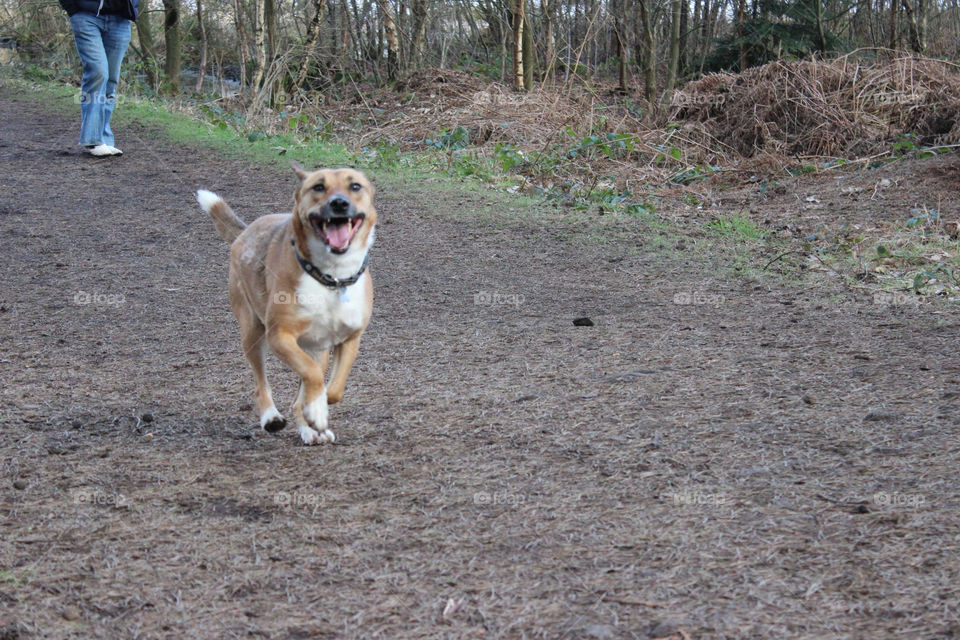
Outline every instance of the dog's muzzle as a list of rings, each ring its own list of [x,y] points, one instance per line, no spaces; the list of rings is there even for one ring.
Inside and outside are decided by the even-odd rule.
[[[347,251],[353,238],[365,219],[365,214],[357,211],[355,205],[349,200],[342,196],[334,196],[323,205],[318,212],[311,213],[308,217],[314,232],[320,237],[333,253],[341,254]]]

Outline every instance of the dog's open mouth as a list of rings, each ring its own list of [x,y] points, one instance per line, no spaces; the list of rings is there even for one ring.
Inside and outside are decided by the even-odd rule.
[[[315,232],[325,243],[333,253],[341,254],[347,251],[354,236],[366,217],[362,214],[357,214],[353,216],[330,216],[318,214],[313,214],[308,217]]]

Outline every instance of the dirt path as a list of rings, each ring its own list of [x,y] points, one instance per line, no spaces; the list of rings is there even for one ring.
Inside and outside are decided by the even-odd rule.
[[[481,223],[452,219],[442,212],[458,204],[425,202],[397,190],[380,193],[381,224],[372,262],[377,289],[376,312],[343,402],[330,412],[337,445],[305,449],[290,428],[275,438],[256,431],[249,374],[226,297],[226,248],[192,199],[197,186],[216,190],[246,219],[286,208],[294,177],[174,145],[137,126],[118,133],[127,156],[95,161],[73,151],[74,121],[0,92],[0,252],[2,479],[0,500],[0,638],[303,638],[328,637],[681,638],[939,638],[960,637],[958,446],[960,430],[960,362],[956,315],[944,308],[875,305],[868,294],[775,288],[722,279],[713,261],[697,255],[684,262],[657,257],[644,236],[617,242],[561,242],[552,223],[510,222],[509,212]],[[272,367],[279,402],[292,401],[293,375]],[[500,294],[497,304],[475,304],[478,293]],[[595,327],[572,326],[580,314],[594,318]]]

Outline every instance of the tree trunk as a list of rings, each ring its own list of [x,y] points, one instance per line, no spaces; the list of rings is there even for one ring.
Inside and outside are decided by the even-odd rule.
[[[301,65],[294,83],[294,91],[299,91],[304,83],[315,54],[321,31],[321,26],[323,14],[325,10],[327,0],[313,0],[314,10],[314,14],[308,26],[305,40],[303,57],[301,63]]]
[[[413,0],[411,9],[413,21],[412,32],[412,49],[413,65],[418,68],[423,65],[425,52],[425,41],[427,21],[427,5],[426,0]]]
[[[704,30],[702,53],[699,68],[702,74],[710,49],[710,44],[716,32],[721,12],[726,13],[726,0],[714,0],[709,13],[709,17]],[[706,5],[710,0],[705,0],[705,13],[706,11]]]
[[[627,57],[626,34],[624,27],[624,20],[626,12],[626,0],[620,0],[612,4],[614,24],[615,54],[617,58],[618,68],[618,91],[624,94],[628,93],[627,66]]]
[[[267,57],[265,31],[265,0],[254,0],[256,11],[254,27],[254,46],[255,52],[253,76],[252,76],[249,88],[251,97],[255,97],[258,93],[264,76]]]
[[[514,4],[513,27],[513,82],[514,88],[518,91],[524,91],[524,71],[523,48],[523,33],[525,6],[525,0],[515,0]]]
[[[689,5],[687,0],[682,0],[681,5],[679,42],[678,65],[678,78],[682,77],[685,73],[688,67],[688,55]]]
[[[157,90],[158,81],[158,67],[153,35],[149,17],[150,10],[149,8],[150,0],[142,0],[140,4],[140,13],[136,23],[138,32],[138,36],[141,48],[141,52],[148,84],[152,90]]]
[[[895,50],[899,49],[899,23],[898,19],[899,13],[899,0],[891,0],[890,11],[890,36],[889,45],[890,49]]]
[[[544,15],[545,31],[545,62],[544,83],[549,82],[553,76],[556,56],[554,26],[554,8],[557,0],[542,0],[542,7]]]
[[[813,0],[815,25],[817,33],[817,44],[818,50],[823,56],[826,52],[827,46],[823,21],[823,0]]]
[[[681,4],[686,0],[672,0],[672,7],[671,28],[669,48],[669,56],[665,91],[668,95],[673,91],[678,76],[680,49],[680,28],[682,9]]]
[[[206,70],[208,48],[207,37],[203,19],[202,4],[202,0],[196,0],[197,10],[197,18],[201,42],[201,49],[198,73],[195,88],[195,92],[199,93],[202,91],[204,78]]]
[[[234,13],[235,27],[238,35],[239,45],[240,67],[240,83],[241,89],[246,86],[246,67],[247,57],[249,50],[249,42],[244,24],[242,7],[239,0],[234,0]]]
[[[656,100],[657,86],[657,58],[656,53],[657,45],[652,23],[651,8],[647,5],[653,0],[639,0],[641,36],[638,40],[643,43],[644,75],[644,91],[647,101],[652,103]]]
[[[696,60],[699,58],[700,34],[703,27],[706,23],[707,12],[701,0],[695,0],[693,12],[693,26],[690,30],[690,41],[688,44],[687,63],[687,68],[691,68]]]
[[[925,0],[916,0],[916,5],[912,7],[909,0],[902,0],[904,10],[906,14],[908,22],[908,32],[911,49],[917,53],[923,53],[926,48],[925,36],[926,26],[926,15]]]
[[[394,18],[392,9],[389,0],[377,0],[381,15],[387,47],[387,74],[388,80],[392,82],[396,80],[399,74],[400,62],[399,41],[396,22]]]
[[[536,63],[535,47],[533,41],[533,36],[532,21],[528,12],[525,11],[525,17],[523,27],[523,47],[522,58],[524,63],[523,68],[523,80],[524,90],[528,91],[532,90],[533,86]]]
[[[737,37],[740,41],[739,50],[739,71],[745,71],[748,65],[748,50],[746,44],[743,40],[745,36],[746,0],[739,0],[737,12]]]
[[[274,0],[263,0],[264,27],[266,32],[265,36],[266,40],[266,60],[272,63],[277,54],[278,48],[277,22],[276,9]]]
[[[348,58],[349,60],[350,45],[353,39],[350,21],[350,14],[346,2],[341,2],[341,15],[340,26],[341,28],[338,66],[341,71],[345,69]],[[359,40],[354,44],[359,47]]]
[[[163,0],[164,11],[165,15],[164,29],[166,53],[164,70],[166,83],[171,94],[179,94],[180,86],[181,58],[179,28],[179,0]]]

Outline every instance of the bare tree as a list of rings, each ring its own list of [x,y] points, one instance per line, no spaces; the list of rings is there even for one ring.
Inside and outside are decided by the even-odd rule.
[[[235,28],[238,35],[239,44],[240,80],[241,87],[246,86],[246,63],[249,50],[249,41],[244,23],[241,0],[234,0],[234,14]]]
[[[644,61],[644,93],[647,101],[652,103],[656,100],[657,88],[657,43],[652,20],[652,0],[638,0],[640,19],[639,25],[640,31],[638,42],[642,43],[642,57]]]
[[[249,88],[252,97],[257,96],[264,76],[267,57],[267,44],[265,34],[265,8],[266,2],[263,0],[255,0],[256,15],[254,25],[254,69]]]
[[[179,26],[179,0],[163,0],[165,19],[164,25],[165,45],[166,50],[164,72],[168,90],[173,94],[179,94],[181,69],[181,56]]]
[[[541,3],[544,17],[545,39],[544,82],[552,80],[556,59],[556,49],[554,27],[555,22],[554,15],[557,0],[542,0]]]
[[[618,90],[622,93],[627,93],[629,89],[627,75],[627,51],[625,23],[627,0],[614,0],[611,4],[611,11],[613,15],[614,26],[613,37],[618,67]]]
[[[400,65],[400,52],[399,41],[396,22],[393,13],[389,0],[377,0],[387,46],[387,77],[391,82],[396,80],[398,76]]]
[[[531,16],[530,12],[525,10],[525,16],[522,29],[523,33],[522,55],[523,65],[523,87],[525,91],[530,91],[533,87],[536,64],[536,48],[533,42],[533,32]]]
[[[680,54],[681,14],[682,10],[681,5],[686,0],[672,0],[671,5],[672,9],[671,14],[668,67],[665,88],[665,92],[668,94],[672,93],[678,76]]]
[[[197,18],[201,41],[201,48],[200,59],[195,89],[197,93],[202,92],[203,83],[206,69],[208,49],[207,36],[204,24],[202,6],[202,0],[196,0],[196,8]]]
[[[899,8],[900,4],[898,0],[890,0],[890,22],[889,27],[890,31],[889,44],[890,49],[895,50],[899,48],[899,23],[898,19],[899,15]]]
[[[924,53],[926,49],[926,7],[925,0],[915,0],[912,6],[910,0],[902,0],[904,11],[907,18],[908,30],[907,28],[911,49],[917,53]]]
[[[414,65],[418,67],[423,64],[425,52],[425,44],[428,13],[426,0],[413,0],[411,9],[413,18],[412,35],[412,61]]]
[[[513,10],[513,86],[517,91],[521,91],[525,90],[524,79],[523,38],[523,30],[525,18],[525,0],[515,0]]]
[[[265,31],[266,49],[266,59],[271,62],[279,53],[277,14],[274,0],[262,0],[263,4],[264,27]]]
[[[299,90],[304,83],[310,67],[316,54],[316,50],[320,35],[323,15],[327,4],[327,0],[313,0],[314,13],[312,18],[308,25],[307,30],[302,60],[294,84],[294,89]]]
[[[747,48],[745,41],[746,4],[746,0],[739,0],[736,19],[737,23],[737,37],[740,42],[738,60],[739,58],[739,67],[741,71],[746,69],[748,65]]]
[[[142,0],[140,4],[140,13],[136,22],[140,47],[140,52],[144,65],[148,84],[152,89],[156,90],[158,83],[158,68],[157,59],[154,42],[154,38],[150,22],[150,0]]]

